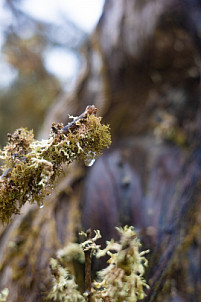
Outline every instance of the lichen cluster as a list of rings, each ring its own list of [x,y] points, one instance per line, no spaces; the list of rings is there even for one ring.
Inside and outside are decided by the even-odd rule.
[[[85,299],[77,289],[78,287],[76,283],[75,282],[74,278],[69,272],[66,268],[64,268],[59,264],[58,260],[52,258],[50,261],[50,266],[51,274],[54,276],[53,285],[52,289],[47,298],[47,301],[52,301],[71,302],[73,301],[78,302],[85,302]]]
[[[9,294],[9,292],[8,288],[3,289],[0,293],[0,302],[6,302]]]
[[[101,237],[100,232],[96,230],[94,239],[88,239],[83,243],[79,245],[77,244],[73,245],[73,248],[65,248],[58,253],[57,260],[51,260],[55,265],[55,269],[58,273],[59,277],[52,273],[53,277],[53,286],[48,296],[48,301],[61,301],[65,302],[70,301],[88,301],[87,299],[86,292],[82,293],[78,288],[75,278],[72,276],[68,267],[71,257],[71,261],[75,259],[73,251],[75,251],[75,255],[82,255],[81,257],[82,261],[86,250],[91,250],[91,255],[94,255],[99,258],[107,254],[110,258],[108,261],[108,266],[97,273],[98,278],[93,283],[91,290],[91,294],[90,301],[97,302],[134,302],[143,299],[146,295],[144,290],[149,287],[143,277],[148,262],[144,255],[149,251],[140,251],[141,245],[133,228],[127,226],[123,228],[117,228],[120,235],[120,239],[118,243],[113,240],[108,241],[105,249],[101,250],[100,246],[94,242]],[[71,292],[73,290],[73,298],[69,301]],[[64,257],[69,260],[67,262],[63,261]],[[65,266],[61,270],[61,264]]]
[[[161,141],[166,140],[164,141],[172,142],[179,146],[183,146],[183,147],[188,145],[188,139],[186,134],[185,133],[184,129],[178,125],[178,123],[176,117],[166,112],[162,111],[161,110],[158,114],[159,120],[160,120],[154,130],[154,134],[157,139],[157,140]]]
[[[134,302],[142,299],[146,296],[144,289],[149,287],[143,277],[145,272],[145,268],[148,264],[147,259],[143,256],[149,251],[144,251],[140,252],[139,249],[141,245],[133,228],[125,226],[127,227],[117,229],[120,234],[120,239],[119,243],[113,241],[107,242],[107,247],[103,250],[99,250],[96,256],[99,257],[109,254],[110,258],[108,262],[109,264],[105,269],[101,270],[98,274],[100,281],[94,283],[94,301],[99,302],[113,301],[118,302]]]
[[[12,135],[8,135],[8,144],[0,154],[0,158],[5,162],[2,168],[3,173],[0,179],[0,219],[4,224],[10,221],[13,214],[19,214],[22,206],[28,201],[32,203],[36,201],[40,206],[42,198],[50,193],[54,185],[56,177],[60,173],[62,164],[69,164],[75,160],[83,160],[88,162],[98,157],[102,152],[103,148],[108,147],[111,141],[109,126],[101,124],[101,118],[95,116],[96,111],[94,106],[88,106],[83,114],[68,125],[64,127],[63,124],[53,124],[51,130],[49,139],[40,141],[34,140],[33,132],[25,129],[18,129]]]

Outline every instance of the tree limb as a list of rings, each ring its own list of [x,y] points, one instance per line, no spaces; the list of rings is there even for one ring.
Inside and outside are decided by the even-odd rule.
[[[33,136],[33,132],[22,128],[15,131],[13,135],[8,134],[9,143],[1,152],[0,157],[4,160],[5,164],[3,168],[4,172],[1,177],[0,182],[0,220],[4,223],[8,223],[13,214],[19,214],[22,206],[28,201],[32,203],[36,201],[40,206],[42,198],[51,192],[54,186],[55,179],[61,170],[62,163],[69,164],[75,160],[82,160],[86,161],[94,159],[101,155],[103,148],[108,147],[111,142],[111,138],[108,126],[101,124],[101,118],[95,116],[97,110],[95,106],[87,106],[86,110],[72,122],[65,126],[61,123],[57,124],[53,123],[49,139],[40,141],[34,140]]]

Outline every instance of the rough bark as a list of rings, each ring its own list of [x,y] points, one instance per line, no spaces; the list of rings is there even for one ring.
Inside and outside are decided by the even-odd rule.
[[[130,224],[135,226],[139,231],[145,248],[151,249],[150,260],[147,276],[151,289],[145,301],[198,301],[201,295],[200,218],[200,172],[201,160],[200,137],[200,66],[201,60],[200,35],[201,5],[198,1],[164,0],[108,0],[105,4],[103,14],[97,27],[83,51],[85,59],[81,73],[76,86],[71,95],[63,95],[51,108],[46,118],[41,136],[46,136],[52,121],[67,123],[66,111],[77,116],[90,103],[99,108],[99,114],[104,116],[104,120],[111,124],[113,145],[90,169],[80,164],[73,164],[60,180],[54,193],[46,200],[43,210],[29,205],[24,208],[24,214],[16,218],[11,226],[2,229],[0,240],[1,269],[0,284],[2,288],[8,287],[10,291],[8,302],[23,301],[29,302],[42,301],[50,285],[48,263],[50,256],[54,255],[56,250],[76,238],[76,232],[82,228],[100,229],[104,240],[115,236],[114,227],[118,225]]]

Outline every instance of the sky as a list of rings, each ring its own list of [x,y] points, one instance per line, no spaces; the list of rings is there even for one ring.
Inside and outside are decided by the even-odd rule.
[[[58,25],[62,25],[62,16],[72,21],[84,31],[89,34],[92,32],[96,25],[102,12],[104,0],[22,0],[20,6],[26,13],[37,19]],[[79,62],[77,57],[73,53],[68,50],[65,51],[59,48],[55,48],[48,52],[45,57],[45,65],[48,70],[59,78],[64,85],[71,79],[75,78],[79,68]],[[3,69],[4,79],[5,83],[11,82],[15,77],[16,75],[13,70],[0,60],[0,64],[1,72]],[[0,1],[0,6],[1,24],[6,24],[11,21],[9,19],[9,14],[5,11],[3,9],[1,0]],[[2,42],[1,32],[0,35],[0,46]],[[0,85],[4,85],[3,81]]]
[[[95,26],[100,15],[101,14],[104,2],[103,0],[23,0],[21,5],[24,10],[25,11],[36,18],[45,21],[57,23],[59,24],[60,20],[60,16],[64,15],[73,21],[81,27],[87,32],[91,32]]]

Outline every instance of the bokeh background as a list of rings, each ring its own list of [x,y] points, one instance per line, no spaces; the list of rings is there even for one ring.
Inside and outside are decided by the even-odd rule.
[[[19,127],[26,127],[30,129],[34,129],[36,136],[40,128],[46,112],[49,107],[62,91],[68,91],[73,89],[73,86],[82,62],[82,45],[94,29],[102,12],[104,0],[87,0],[83,1],[79,0],[73,1],[68,0],[50,1],[18,0],[2,0],[0,3],[0,106],[0,144],[1,148],[6,142],[8,132],[12,132]]]

